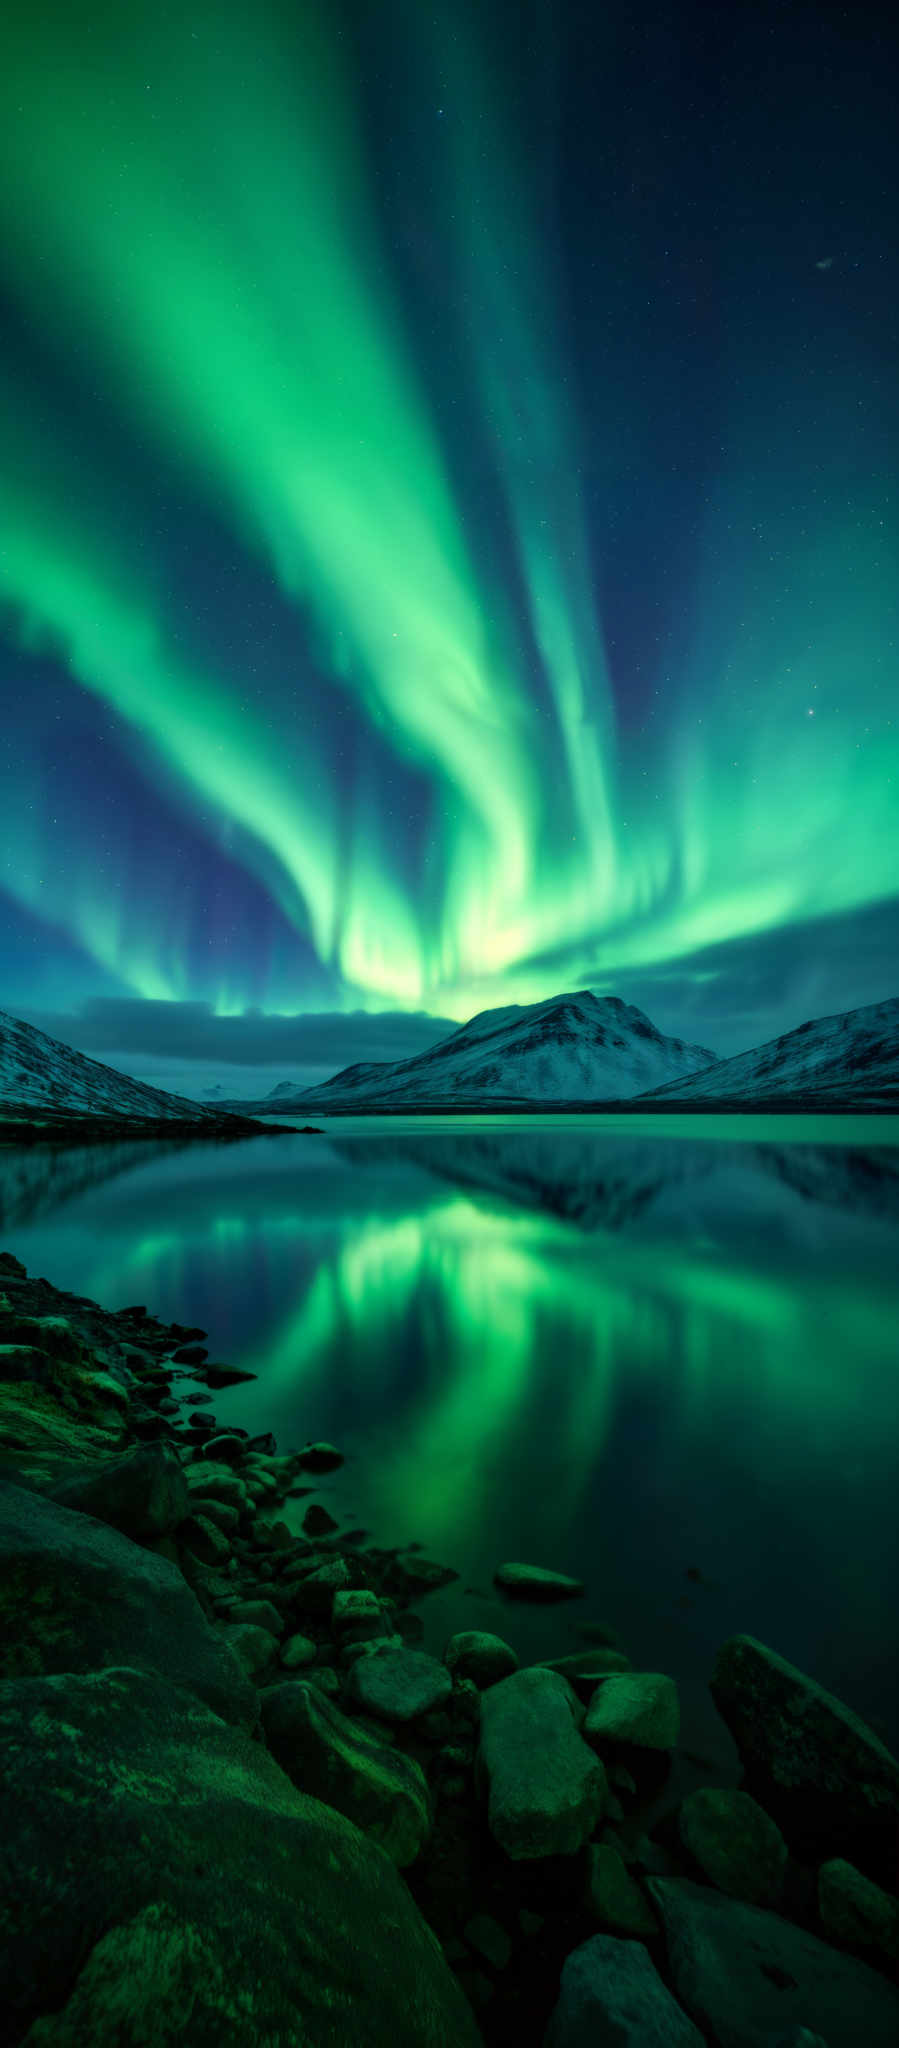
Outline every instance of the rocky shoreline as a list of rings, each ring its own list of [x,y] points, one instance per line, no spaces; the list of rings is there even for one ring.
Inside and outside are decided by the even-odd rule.
[[[680,1740],[678,1688],[669,1674],[633,1670],[625,1648],[598,1629],[592,1647],[524,1669],[501,1638],[470,1629],[453,1635],[439,1659],[421,1651],[420,1601],[456,1574],[417,1550],[382,1550],[339,1528],[313,1492],[342,1454],[319,1442],[280,1450],[272,1438],[216,1426],[211,1395],[244,1376],[208,1359],[202,1330],[162,1325],[140,1305],[115,1313],[51,1287],[4,1253],[0,1260],[0,1742],[4,1874],[0,1902],[4,2042],[47,2048],[95,2044],[355,2048],[467,2048],[467,2044],[717,2048],[885,2048],[899,2037],[899,1763],[854,1713],[761,1643],[738,1635],[721,1647],[709,1684],[744,1766],[740,1789],[700,1786],[651,1822]],[[510,1599],[578,1598],[578,1583],[514,1562],[497,1566],[496,1583]]]
[[[68,1117],[56,1112],[39,1116],[23,1108],[18,1110],[5,1101],[0,1129],[0,1143],[10,1146],[69,1143],[108,1143],[123,1139],[200,1139],[210,1142],[230,1142],[250,1136],[273,1135],[320,1134],[320,1128],[312,1125],[296,1126],[237,1115],[208,1116],[204,1121],[172,1117],[158,1118],[105,1114],[92,1117],[78,1113]]]

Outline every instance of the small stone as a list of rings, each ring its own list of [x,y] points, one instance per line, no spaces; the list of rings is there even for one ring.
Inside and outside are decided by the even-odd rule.
[[[302,1634],[298,1633],[289,1637],[282,1646],[280,1654],[280,1662],[289,1670],[302,1668],[314,1662],[317,1652],[317,1645],[313,1640]]]
[[[480,1913],[473,1916],[465,1925],[463,1931],[465,1939],[471,1947],[497,1970],[502,1970],[507,1966],[512,1954],[512,1942],[503,1927],[488,1913]]]
[[[518,1669],[518,1659],[514,1650],[502,1639],[491,1633],[472,1630],[458,1632],[449,1638],[444,1650],[443,1660],[449,1672],[468,1678],[482,1690]]]
[[[402,1555],[392,1560],[388,1577],[404,1591],[419,1595],[441,1588],[459,1578],[458,1571],[421,1555]]]
[[[623,1672],[610,1674],[595,1691],[589,1703],[582,1733],[588,1742],[619,1741],[654,1750],[670,1750],[677,1744],[680,1723],[678,1693],[674,1680],[664,1674]]]
[[[659,1932],[658,1920],[638,1882],[630,1874],[620,1853],[610,1842],[604,1840],[598,1844],[589,1844],[589,1868],[585,1894],[585,1904],[601,1923],[616,1934],[649,1940]]]
[[[236,1623],[246,1623],[258,1628],[263,1628],[276,1637],[280,1637],[283,1626],[282,1619],[276,1607],[266,1600],[252,1599],[238,1602],[231,1610],[231,1619]]]
[[[536,1936],[545,1924],[544,1916],[525,1908],[520,1908],[517,1916],[519,1926],[524,1934],[528,1937]]]
[[[255,1380],[258,1376],[254,1373],[216,1363],[206,1365],[203,1376],[207,1385],[215,1391],[219,1391],[231,1386]]]
[[[338,1527],[338,1523],[322,1505],[313,1502],[306,1511],[302,1524],[304,1531],[311,1536],[318,1536],[330,1533]]]
[[[184,1475],[190,1492],[221,1500],[242,1510],[246,1502],[246,1489],[241,1479],[226,1465],[191,1461],[184,1468]]]
[[[216,1462],[233,1467],[241,1464],[244,1456],[246,1447],[243,1438],[236,1433],[219,1432],[209,1438],[200,1448],[200,1456],[210,1462]]]
[[[376,1594],[368,1589],[355,1588],[336,1591],[334,1596],[332,1618],[335,1631],[341,1634],[352,1629],[355,1640],[361,1640],[364,1635],[376,1635],[385,1633],[386,1623],[381,1604]]]
[[[320,1441],[306,1446],[297,1455],[296,1463],[300,1468],[313,1471],[327,1471],[335,1469],[344,1463],[344,1455],[328,1442]]]
[[[210,1496],[192,1494],[191,1499],[194,1514],[214,1523],[224,1535],[231,1537],[237,1533],[240,1523],[240,1514],[236,1507]]]
[[[781,1893],[788,1849],[776,1824],[749,1794],[739,1789],[703,1787],[689,1794],[682,1802],[677,1816],[680,1839],[706,1878],[720,1890],[757,1905],[774,1904]]]
[[[516,1562],[508,1562],[500,1565],[493,1574],[494,1583],[512,1598],[537,1602],[553,1602],[583,1595],[585,1588],[581,1581],[563,1574],[537,1566]]]
[[[364,1708],[390,1721],[406,1722],[439,1706],[450,1697],[452,1690],[451,1676],[438,1660],[420,1651],[379,1646],[375,1651],[359,1660],[352,1668],[348,1681],[349,1692]]]

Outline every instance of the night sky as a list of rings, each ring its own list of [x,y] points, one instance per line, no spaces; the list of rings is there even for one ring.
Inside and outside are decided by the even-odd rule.
[[[0,1003],[139,1073],[234,1060],[288,1074],[416,1049],[477,1009],[586,986],[640,1003],[658,1023],[729,1053],[817,1015],[899,992],[899,680],[897,676],[897,63],[884,10],[864,5],[605,6],[568,0],[254,0],[176,5],[163,0],[5,0],[0,63]],[[294,1038],[284,1019],[314,1013]]]

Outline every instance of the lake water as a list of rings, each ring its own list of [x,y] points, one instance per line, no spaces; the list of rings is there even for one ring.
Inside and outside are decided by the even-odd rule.
[[[208,1331],[210,1353],[260,1377],[215,1399],[219,1420],[275,1432],[282,1450],[325,1436],[346,1451],[346,1463],[314,1495],[381,1545],[415,1543],[460,1571],[459,1583],[421,1603],[426,1645],[437,1650],[455,1626],[495,1628],[526,1658],[571,1650],[582,1621],[610,1622],[640,1665],[672,1671],[698,1702],[718,1643],[736,1629],[757,1634],[899,1740],[899,1655],[894,1604],[899,1575],[899,1400],[899,1119],[521,1118],[332,1120],[321,1137],[259,1138],[232,1145],[143,1143],[0,1154],[0,1243],[54,1283],[118,1308],[130,1303]],[[495,1564],[513,1557],[581,1576],[587,1597],[555,1609],[503,1604],[490,1584]]]

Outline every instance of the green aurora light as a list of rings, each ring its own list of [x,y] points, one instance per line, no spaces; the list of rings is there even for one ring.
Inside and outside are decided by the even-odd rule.
[[[424,92],[436,81],[457,109],[428,203],[462,311],[459,373],[501,493],[518,603],[481,546],[386,248],[354,81],[335,12],[306,5],[289,25],[274,9],[53,8],[15,3],[7,15],[0,81],[0,219],[8,279],[23,318],[91,364],[111,413],[164,450],[165,461],[278,583],[332,688],[336,720],[353,718],[374,766],[349,799],[331,748],[301,717],[286,731],[215,659],[184,650],[175,609],[132,524],[116,523],[116,471],[101,443],[85,477],[80,440],[57,418],[52,446],[11,383],[0,392],[0,590],[18,650],[52,649],[74,680],[128,723],[147,777],[230,842],[353,1003],[414,1006],[461,1018],[488,1002],[526,1000],[685,956],[713,943],[879,902],[899,881],[894,589],[899,536],[873,402],[866,410],[847,387],[824,425],[799,344],[786,339],[776,363],[734,314],[725,345],[730,412],[705,500],[689,623],[648,733],[627,732],[617,710],[578,467],[579,411],[567,377],[561,296],[520,128],[478,50],[477,11],[448,9],[411,38]],[[10,889],[128,987],[148,997],[191,994],[187,950],[150,921],[139,933],[77,858],[52,868],[25,801],[12,800],[3,832]],[[392,758],[424,793],[414,862],[383,795]],[[601,386],[590,393],[593,437],[614,446],[619,395]],[[613,241],[597,218],[594,261],[614,289]],[[269,988],[270,1006],[302,1006],[284,985]],[[738,304],[737,257],[721,288]],[[784,488],[782,433],[787,430],[793,467]],[[221,1007],[241,1001],[222,978]]]

